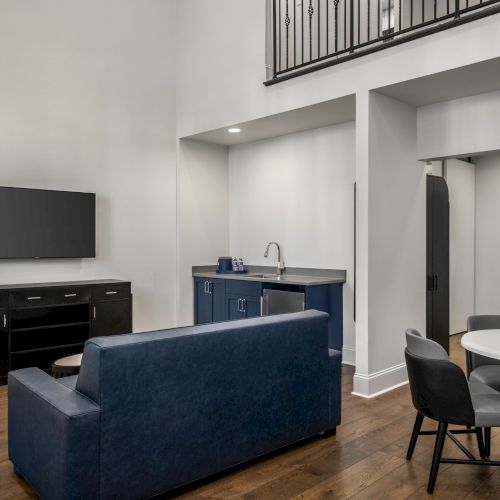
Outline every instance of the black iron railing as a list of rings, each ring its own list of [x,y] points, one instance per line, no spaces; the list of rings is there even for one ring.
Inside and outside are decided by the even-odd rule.
[[[269,85],[379,50],[483,17],[500,12],[500,0],[272,0],[272,43],[273,47],[272,68],[272,78],[265,83]]]

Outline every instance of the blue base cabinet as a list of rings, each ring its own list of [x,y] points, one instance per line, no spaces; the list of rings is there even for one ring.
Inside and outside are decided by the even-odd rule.
[[[195,287],[195,302],[194,306],[195,316],[195,324],[201,324],[224,321],[226,320],[225,293],[225,281],[221,279],[215,279],[209,280],[201,278],[196,278],[194,283]]]
[[[250,281],[218,278],[214,279],[200,278],[194,277],[194,310],[195,324],[200,324],[262,316],[262,292],[264,287],[280,287],[279,285]],[[343,341],[343,283],[336,284],[303,286],[296,286],[297,290],[305,292],[305,309],[314,309],[330,313],[329,332],[329,347],[342,351]],[[288,289],[291,285],[285,285]]]

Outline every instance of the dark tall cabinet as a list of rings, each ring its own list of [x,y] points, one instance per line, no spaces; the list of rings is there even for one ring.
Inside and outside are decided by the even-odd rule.
[[[442,177],[432,176],[427,176],[427,293],[427,322],[426,326],[427,332],[427,337],[439,343],[449,352],[449,336],[450,332],[449,315],[449,243],[450,239],[449,232],[449,194],[446,182]]]

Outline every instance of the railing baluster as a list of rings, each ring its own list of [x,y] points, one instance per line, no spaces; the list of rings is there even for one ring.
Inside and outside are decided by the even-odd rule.
[[[455,18],[459,18],[460,16],[460,0],[455,0]]]
[[[410,27],[413,27],[413,9],[414,11],[413,4],[413,0],[410,0]]]
[[[319,59],[321,55],[320,49],[321,51],[321,28],[320,19],[321,21],[320,8],[321,0],[317,0],[317,20],[318,18],[317,27],[317,31],[318,31],[317,35],[318,39],[318,42],[317,53]]]
[[[344,49],[348,48],[347,47],[347,0],[344,0]]]
[[[350,0],[350,11],[349,15],[350,19],[350,53],[354,52],[354,0]]]
[[[371,16],[370,18],[371,12],[371,0],[367,0],[368,13],[367,17],[368,21],[367,26],[367,41],[370,41],[370,34]]]
[[[312,0],[310,0],[308,13],[309,17],[309,41],[310,57],[309,59],[311,62],[312,58],[312,17],[314,13],[314,9],[312,5]]]
[[[381,22],[380,11],[381,6],[380,4],[380,0],[377,0],[377,8],[378,12],[377,17],[377,37],[380,38],[380,26]],[[421,0],[423,1],[425,0]]]
[[[334,23],[335,33],[334,31],[335,37],[335,53],[338,52],[338,10],[339,0],[334,0]]]
[[[434,0],[434,19],[436,19],[437,15],[437,0]]]
[[[401,0],[399,0],[398,5],[399,14],[398,31],[402,30],[401,29],[402,17],[402,4]],[[396,31],[395,28],[394,31]]]
[[[361,9],[360,0],[358,0],[357,7],[357,26],[358,42],[358,46],[360,43],[360,39],[361,25],[360,7]]]
[[[276,77],[276,74],[279,69],[277,67],[277,41],[276,10],[276,0],[273,0],[273,55],[273,69],[274,77]]]
[[[423,0],[421,1],[422,9],[422,17],[421,22],[423,23],[425,20],[425,0]]]
[[[328,56],[329,52],[329,0],[326,0],[326,53]]]
[[[293,16],[294,20],[293,29],[294,36],[293,41],[294,61],[294,66],[298,65],[297,64],[297,57],[296,59],[297,54],[296,35],[296,0],[293,0],[294,9],[293,10]]]
[[[302,63],[305,63],[305,44],[304,40],[305,26],[305,18],[304,13],[305,5],[304,7],[305,2],[303,1],[302,0],[301,11],[302,27],[301,31],[302,39],[302,48],[301,53],[302,59]]]
[[[286,37],[285,43],[286,51],[285,50],[286,58],[286,67],[288,70],[289,66],[289,27],[290,23],[289,12],[289,0],[285,0],[286,2],[286,15],[285,19]]]
[[[282,43],[281,22],[281,4],[282,0],[278,0],[279,4],[278,11],[278,20],[279,32],[278,36],[279,42],[279,62],[278,60],[279,71],[281,71],[282,67],[281,61],[282,55]]]

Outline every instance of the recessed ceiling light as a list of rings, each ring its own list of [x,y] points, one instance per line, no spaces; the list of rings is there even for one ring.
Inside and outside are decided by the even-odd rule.
[[[241,129],[237,128],[229,128],[228,131],[230,133],[234,133],[232,134],[239,133],[241,132]]]

